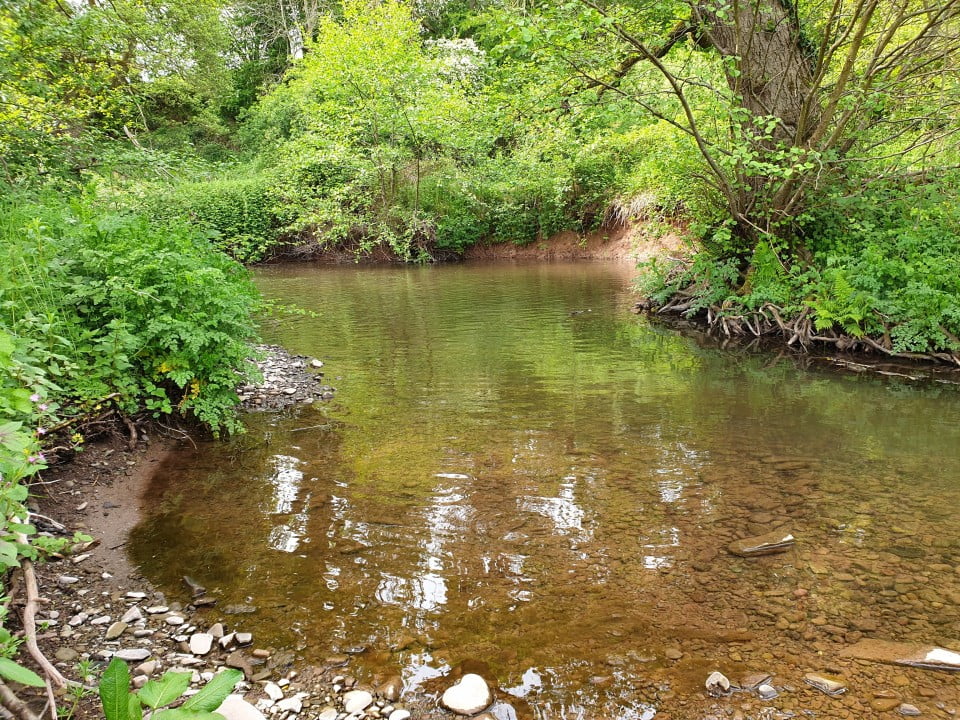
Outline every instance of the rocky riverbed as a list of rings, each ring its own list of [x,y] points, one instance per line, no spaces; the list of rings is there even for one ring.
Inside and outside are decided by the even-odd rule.
[[[761,496],[750,482],[726,484],[726,522],[701,528],[707,539],[680,557],[678,570],[665,567],[648,585],[643,634],[623,611],[626,594],[616,598],[617,614],[581,617],[585,637],[596,625],[622,639],[623,650],[584,670],[588,697],[627,698],[621,714],[572,714],[587,719],[764,720],[775,718],[955,717],[960,693],[958,674],[884,664],[843,653],[865,638],[924,639],[938,643],[955,641],[958,615],[954,576],[960,574],[960,553],[953,538],[921,538],[913,525],[885,528],[865,555],[831,549],[829,538],[864,526],[867,519],[927,501],[894,493],[892,479],[881,477],[845,508],[810,502],[822,474],[814,461],[770,455],[751,465],[736,450],[736,472],[754,477],[773,472],[789,476],[781,491]],[[96,543],[41,567],[40,646],[68,677],[95,684],[95,676],[114,654],[127,659],[139,684],[172,668],[191,672],[194,691],[222,667],[239,667],[246,677],[229,709],[230,720],[345,720],[455,717],[451,702],[485,720],[525,720],[571,716],[535,689],[526,694],[483,664],[501,650],[495,646],[465,647],[440,637],[414,637],[410,642],[454,669],[420,685],[404,683],[399,655],[378,646],[335,645],[320,632],[309,638],[311,662],[303,662],[304,653],[259,638],[252,606],[221,605],[216,594],[188,582],[162,595],[125,560],[126,534],[139,518],[139,499],[169,444],[153,431],[139,433],[137,447],[129,448],[125,440],[88,447],[79,463],[45,475],[36,510],[57,523],[38,522],[49,531],[89,533]],[[324,400],[322,364],[265,347],[263,385],[241,389],[251,410],[288,408]],[[624,542],[596,551],[584,540],[585,572],[611,573],[605,586],[617,586],[617,572],[636,552]],[[96,697],[65,694],[59,703],[79,718],[101,718]],[[543,667],[577,636],[542,643]],[[375,672],[370,657],[383,651],[388,657]],[[529,669],[499,661],[501,674]],[[540,617],[528,616],[527,632],[535,635]],[[790,539],[774,531],[790,522]],[[493,517],[510,518],[509,506]],[[483,685],[468,676],[483,674]]]

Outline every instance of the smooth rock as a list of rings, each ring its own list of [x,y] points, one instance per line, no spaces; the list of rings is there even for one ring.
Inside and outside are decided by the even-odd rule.
[[[411,713],[407,710],[403,709],[397,709],[390,713],[388,720],[407,720],[411,717]]]
[[[665,657],[670,660],[674,660],[675,661],[681,659],[683,656],[683,652],[676,648],[668,648],[665,652]]]
[[[206,633],[195,633],[190,637],[189,644],[190,652],[196,655],[204,656],[211,651],[214,639],[213,635]]]
[[[303,706],[302,699],[298,696],[293,696],[282,700],[277,703],[278,710],[283,711],[297,713],[301,712]]]
[[[879,712],[886,712],[898,707],[901,703],[899,699],[894,697],[881,697],[877,698],[873,698],[869,703],[872,710]]]
[[[157,661],[153,660],[142,663],[135,668],[133,672],[136,675],[151,676],[156,672],[157,666]]]
[[[115,653],[115,656],[127,662],[140,662],[145,660],[151,656],[151,651],[145,648],[129,648],[127,649],[122,649]]]
[[[55,658],[59,661],[69,663],[71,663],[78,659],[79,653],[72,648],[66,647],[61,647],[55,651]]]
[[[105,625],[110,623],[112,618],[108,615],[103,615],[90,620],[90,625]]]
[[[107,641],[119,638],[124,633],[128,626],[126,622],[114,622],[107,630],[104,637]]]
[[[252,643],[253,637],[251,633],[239,632],[234,634],[234,639],[238,645],[248,645]]]
[[[264,691],[271,700],[275,702],[283,698],[284,694],[281,688],[276,684],[272,682],[267,682],[264,687]]]
[[[360,690],[347,692],[343,697],[343,701],[344,709],[347,713],[351,713],[363,711],[373,703],[373,696],[368,692]]]
[[[146,612],[151,615],[156,614],[161,614],[165,613],[169,611],[169,607],[164,605],[159,605],[155,606],[147,607]]]
[[[327,707],[320,712],[316,718],[316,720],[336,720],[339,713],[336,709],[331,707]]]
[[[400,698],[403,688],[403,679],[399,676],[393,676],[389,678],[376,689],[376,693],[389,702],[396,702]]]
[[[960,653],[937,646],[866,639],[840,651],[839,656],[930,669],[960,671]]]
[[[208,632],[213,638],[217,639],[224,638],[225,632],[223,624],[218,622],[213,625],[209,628]]]
[[[183,617],[172,615],[166,618],[165,623],[172,626],[177,626],[181,625],[185,623],[185,619]]]
[[[266,720],[265,716],[255,707],[251,704],[247,702],[239,695],[234,694],[228,696],[215,712],[221,715],[227,720]]]
[[[902,703],[898,708],[898,712],[903,716],[917,716],[921,715],[920,709],[913,705],[908,703]]]
[[[71,585],[78,583],[80,579],[77,576],[61,575],[57,579],[57,583],[59,587],[63,588],[67,588]]]
[[[133,687],[136,689],[140,689],[146,685],[149,680],[147,676],[140,675],[142,676],[135,676],[132,681]]]
[[[121,622],[128,624],[128,625],[134,623],[143,619],[143,615],[139,607],[135,606],[129,609],[121,618]]]
[[[444,692],[440,704],[447,709],[462,715],[474,715],[482,711],[492,703],[493,695],[485,680],[477,674],[470,673],[463,676],[459,681]]]
[[[757,693],[760,698],[764,700],[774,699],[779,695],[778,691],[773,686],[766,683],[763,683],[757,687]]]

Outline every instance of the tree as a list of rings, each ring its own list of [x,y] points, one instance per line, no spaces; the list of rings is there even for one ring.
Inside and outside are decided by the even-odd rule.
[[[716,192],[729,216],[734,253],[747,259],[759,240],[778,237],[802,254],[801,230],[803,215],[821,188],[835,180],[867,182],[873,178],[923,174],[943,165],[941,153],[957,133],[960,102],[960,0],[816,0],[794,3],[789,0],[700,0],[657,5],[579,0],[596,35],[616,39],[621,54],[617,68],[608,72],[577,66],[593,87],[628,97],[692,137],[705,161],[704,178]],[[674,100],[664,105],[664,92]]]

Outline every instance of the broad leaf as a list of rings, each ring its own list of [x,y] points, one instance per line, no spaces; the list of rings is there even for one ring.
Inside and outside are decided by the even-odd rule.
[[[160,707],[167,705],[180,697],[189,686],[192,674],[168,671],[157,681],[152,680],[146,683],[143,688],[139,690],[138,694],[142,703],[155,710]]]
[[[181,708],[161,710],[155,713],[151,716],[151,720],[225,720],[224,716],[218,713],[195,711],[188,710]]]
[[[103,706],[103,710],[107,720],[129,720],[129,684],[130,680],[129,671],[126,662],[114,657],[104,672],[99,685],[99,693]]]
[[[5,679],[25,685],[35,687],[44,687],[45,683],[36,673],[6,658],[0,657],[0,675]]]
[[[183,704],[182,709],[191,711],[212,712],[221,705],[224,700],[232,691],[238,682],[243,679],[243,673],[235,669],[229,669],[220,673],[210,680],[200,692],[190,698]]]
[[[128,720],[142,720],[143,716],[143,707],[140,699],[135,693],[130,693],[128,697],[129,700],[128,705]]]

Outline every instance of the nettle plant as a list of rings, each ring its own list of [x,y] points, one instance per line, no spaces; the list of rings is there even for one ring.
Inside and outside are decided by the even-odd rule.
[[[102,676],[99,686],[99,692],[106,720],[142,720],[146,716],[156,720],[225,720],[221,714],[214,712],[223,702],[243,676],[242,672],[234,669],[228,669],[215,676],[197,693],[188,698],[177,707],[168,707],[181,699],[190,685],[191,673],[168,671],[158,680],[150,680],[138,691],[130,691],[130,674],[126,663],[118,658],[113,658]]]

